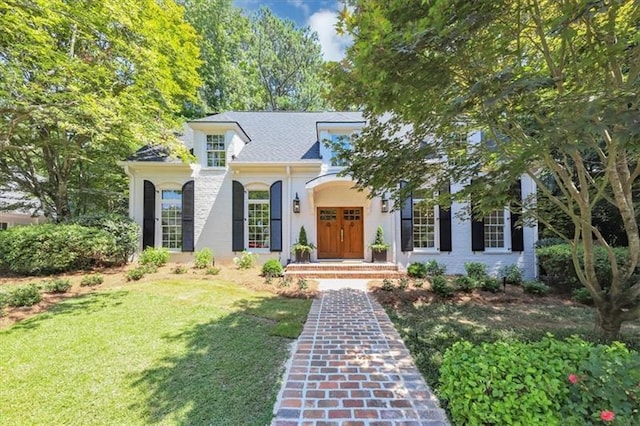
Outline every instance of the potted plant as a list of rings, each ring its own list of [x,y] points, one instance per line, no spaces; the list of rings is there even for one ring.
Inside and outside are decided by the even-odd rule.
[[[387,250],[389,249],[390,245],[384,242],[384,232],[382,227],[378,226],[375,239],[373,243],[369,245],[369,246],[372,251],[372,263],[382,263],[387,262]]]
[[[310,263],[310,254],[313,249],[315,249],[315,245],[308,242],[305,228],[302,226],[299,233],[298,241],[294,243],[291,250],[295,255],[295,263]]]

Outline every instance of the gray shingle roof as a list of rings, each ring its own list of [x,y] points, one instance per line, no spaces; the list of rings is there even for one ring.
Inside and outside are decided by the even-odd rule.
[[[136,151],[133,155],[128,157],[126,161],[156,162],[181,162],[181,160],[171,156],[168,148],[160,145],[146,145]]]
[[[317,161],[320,157],[320,147],[317,139],[316,126],[317,122],[334,122],[338,123],[361,122],[365,121],[361,112],[226,112],[194,120],[194,122],[236,122],[244,131],[251,140],[243,149],[237,157],[237,161],[274,162],[282,162],[312,160]]]

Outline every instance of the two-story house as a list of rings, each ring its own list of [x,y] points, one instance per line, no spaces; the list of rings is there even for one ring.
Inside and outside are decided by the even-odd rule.
[[[338,176],[341,166],[323,140],[339,140],[345,143],[367,123],[360,112],[227,112],[188,122],[184,141],[194,154],[197,162],[189,164],[173,158],[160,148],[144,148],[122,164],[130,178],[130,215],[143,229],[141,247],[153,246],[188,252],[208,247],[212,249],[218,261],[229,261],[245,249],[257,254],[261,260],[276,258],[286,265],[291,259],[290,248],[297,239],[301,226],[305,226],[309,239],[318,247],[312,254],[312,261],[347,259],[371,260],[371,252],[368,246],[374,240],[377,227],[383,226],[386,241],[391,244],[387,260],[405,268],[411,262],[435,259],[446,265],[448,273],[463,273],[465,261],[483,261],[494,271],[503,265],[518,264],[529,278],[535,275],[534,245],[537,238],[537,228],[515,226],[516,212],[497,210],[480,221],[462,220],[455,214],[465,206],[456,202],[448,209],[422,207],[419,191],[398,210],[393,210],[390,201],[355,190],[349,177]],[[535,192],[535,184],[524,175],[519,183],[521,196],[526,197]],[[452,182],[450,190],[455,192],[461,185]]]

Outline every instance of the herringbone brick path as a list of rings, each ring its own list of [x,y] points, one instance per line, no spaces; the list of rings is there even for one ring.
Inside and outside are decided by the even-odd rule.
[[[342,289],[323,292],[314,301],[302,334],[299,339],[276,406],[276,415],[272,426],[309,425],[444,425],[448,424],[443,410],[418,371],[407,349],[381,306],[363,290]]]

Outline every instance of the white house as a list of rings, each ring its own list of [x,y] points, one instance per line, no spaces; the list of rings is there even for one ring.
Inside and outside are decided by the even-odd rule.
[[[455,203],[448,209],[440,208],[426,209],[420,205],[418,192],[397,212],[389,208],[389,202],[380,198],[368,198],[367,193],[354,190],[352,179],[336,175],[341,169],[331,151],[321,141],[351,136],[366,124],[360,112],[227,112],[189,122],[184,140],[197,159],[195,163],[187,164],[171,157],[160,147],[145,147],[122,164],[130,179],[130,216],[144,228],[141,246],[166,247],[173,251],[191,251],[210,247],[218,260],[228,261],[245,249],[258,254],[261,260],[276,258],[285,264],[291,261],[290,247],[296,242],[301,226],[305,227],[309,240],[318,247],[312,254],[312,261],[347,259],[371,260],[369,245],[374,240],[377,227],[383,226],[386,241],[391,244],[387,259],[403,268],[412,262],[434,259],[446,265],[448,273],[463,273],[465,261],[482,261],[495,270],[504,265],[516,264],[523,268],[527,277],[535,276],[534,244],[537,239],[537,227],[512,227],[518,214],[507,209],[497,211],[478,221],[462,220],[455,214],[465,206]],[[535,193],[535,184],[523,175],[519,183],[521,197]],[[456,192],[461,186],[452,182],[450,190]]]
[[[0,231],[16,226],[28,225],[42,223],[45,218],[39,213],[34,201],[25,194],[10,187],[6,188],[0,188]]]

